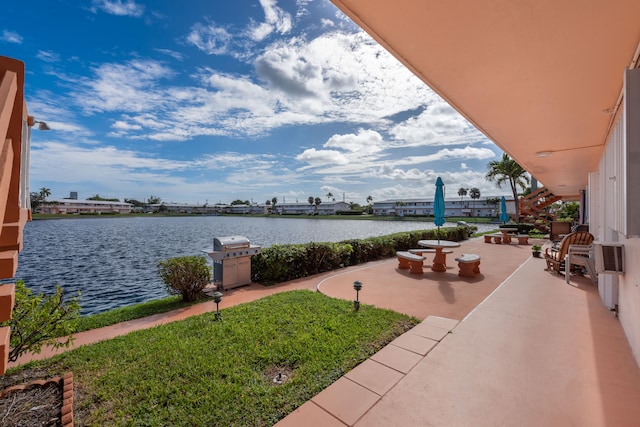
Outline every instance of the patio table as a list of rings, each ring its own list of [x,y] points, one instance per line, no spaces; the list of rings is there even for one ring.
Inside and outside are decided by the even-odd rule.
[[[460,243],[451,241],[441,240],[419,240],[418,245],[425,247],[433,248],[436,250],[431,269],[435,272],[446,272],[446,255],[442,250],[446,248],[450,248],[459,247]]]
[[[515,232],[519,231],[517,227],[513,228],[506,227],[504,228],[500,228],[500,230],[503,236],[502,242],[505,244],[510,244],[511,242],[511,236],[509,233]]]

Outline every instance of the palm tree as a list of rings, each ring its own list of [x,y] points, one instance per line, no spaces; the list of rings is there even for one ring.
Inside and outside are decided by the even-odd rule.
[[[366,198],[367,204],[367,213],[370,214],[371,214],[373,210],[373,206],[372,205],[373,199],[371,195],[370,195]]]
[[[277,213],[277,211],[276,206],[278,201],[277,197],[273,197],[271,200],[271,206],[272,204],[271,210],[272,212]]]
[[[489,170],[485,177],[489,182],[495,182],[498,188],[502,188],[502,185],[506,182],[508,182],[511,188],[514,200],[515,208],[515,214],[516,222],[519,223],[519,208],[517,186],[525,190],[530,181],[529,175],[527,173],[516,161],[512,159],[505,153],[503,153],[501,160],[496,160],[489,162],[488,166]]]
[[[458,190],[458,194],[461,198],[461,202],[462,201],[464,196],[467,196],[468,192],[468,189],[462,187]]]
[[[330,201],[333,196],[332,192],[328,192],[326,195],[329,201]]]
[[[314,201],[315,205],[316,213],[317,213],[318,206],[320,205],[322,201],[320,197],[316,197]]]
[[[40,190],[40,195],[42,196],[43,200],[47,198],[47,197],[51,195],[51,192],[49,188],[43,187]]]
[[[472,217],[473,215],[473,210],[475,207],[475,200],[480,198],[481,194],[480,190],[479,189],[474,187],[469,190],[469,195],[474,202],[473,201],[472,213]]]
[[[313,206],[314,202],[314,198],[313,196],[309,196],[308,199],[308,203],[311,205],[309,206]]]

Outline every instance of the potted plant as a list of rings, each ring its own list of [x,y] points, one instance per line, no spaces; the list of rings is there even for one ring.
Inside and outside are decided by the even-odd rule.
[[[531,246],[532,251],[532,255],[539,258],[541,253],[541,246],[537,244],[535,244]]]

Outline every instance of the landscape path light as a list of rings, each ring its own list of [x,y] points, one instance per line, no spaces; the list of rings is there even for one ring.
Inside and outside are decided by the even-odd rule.
[[[358,280],[354,281],[353,286],[356,291],[356,298],[354,301],[354,307],[356,311],[358,311],[360,306],[359,297],[359,292],[362,288],[363,285],[361,281]]]
[[[213,300],[216,304],[216,311],[215,315],[214,320],[222,320],[222,318],[221,314],[219,310],[219,303],[221,302],[223,295],[221,292],[217,291],[213,293]]]

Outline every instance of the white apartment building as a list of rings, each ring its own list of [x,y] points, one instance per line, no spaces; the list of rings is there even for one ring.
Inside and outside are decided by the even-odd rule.
[[[85,200],[65,199],[49,199],[36,208],[36,213],[49,214],[72,214],[95,213],[106,213],[110,214],[114,213],[125,214],[131,213],[132,209],[132,205],[128,203],[107,201]]]
[[[500,213],[500,197],[482,197],[475,200],[469,198],[445,199],[445,217],[497,217]],[[392,199],[373,203],[373,213],[380,216],[433,215],[433,198],[421,198],[419,199]],[[515,206],[512,198],[506,198],[507,206],[507,212],[511,214],[515,214]]]

